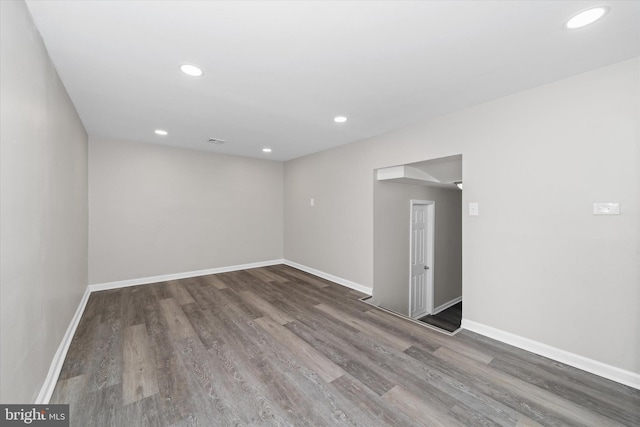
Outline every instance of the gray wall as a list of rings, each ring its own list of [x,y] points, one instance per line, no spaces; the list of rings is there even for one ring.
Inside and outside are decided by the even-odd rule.
[[[89,198],[90,202],[89,227],[89,283],[95,284],[280,259],[283,254],[283,195],[282,191],[283,167],[281,162],[224,155],[125,141],[91,139],[89,146]]]
[[[0,403],[34,402],[42,385],[53,357],[78,306],[87,284],[87,135],[49,58],[39,34],[35,28],[24,2],[2,1],[0,5],[0,124],[0,305]]]
[[[444,304],[462,295],[462,242],[461,211],[462,191],[418,185],[374,181],[374,281],[372,303],[405,315],[409,315],[409,267],[410,249],[409,240],[410,200],[429,200],[435,202],[434,307]]]
[[[372,170],[379,168],[462,153],[464,181],[463,211],[470,201],[479,202],[480,216],[463,216],[463,295],[467,319],[634,372],[640,372],[639,293],[640,266],[639,164],[640,70],[638,58],[599,69],[450,114],[391,133],[294,160],[285,163],[285,258],[372,287],[374,270]],[[620,201],[623,213],[619,216],[592,216],[592,202]],[[316,197],[317,207],[309,207],[308,197]]]

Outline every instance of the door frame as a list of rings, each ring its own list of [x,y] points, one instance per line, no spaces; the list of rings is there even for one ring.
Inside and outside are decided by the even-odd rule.
[[[425,205],[427,214],[427,238],[425,242],[425,249],[427,254],[426,261],[429,267],[427,271],[426,302],[427,315],[433,314],[434,310],[434,277],[435,267],[434,263],[435,241],[435,201],[431,200],[415,200],[410,200],[409,221],[409,258],[408,262],[409,266],[409,315],[411,318],[412,296],[412,269],[413,247],[411,235],[413,216],[413,209],[415,205]]]

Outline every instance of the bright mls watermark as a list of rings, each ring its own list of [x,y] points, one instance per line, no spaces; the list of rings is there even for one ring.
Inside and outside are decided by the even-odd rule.
[[[69,427],[69,404],[38,405],[24,405],[16,404],[6,405],[0,404],[0,427],[8,426],[26,426],[51,427]]]

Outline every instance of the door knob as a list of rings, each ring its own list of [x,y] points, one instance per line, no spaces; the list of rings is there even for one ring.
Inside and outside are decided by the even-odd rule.
[[[430,269],[429,268],[429,267],[425,265],[424,268],[426,270]]]

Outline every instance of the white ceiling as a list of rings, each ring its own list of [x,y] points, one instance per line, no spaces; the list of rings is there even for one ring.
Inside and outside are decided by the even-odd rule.
[[[54,63],[90,136],[123,139],[278,160],[287,160],[390,131],[409,124],[640,55],[640,1],[254,1],[26,1]],[[571,31],[563,28],[565,21],[577,12],[596,4],[610,5],[610,12],[593,26]],[[182,62],[203,67],[205,76],[191,79],[177,69]],[[206,143],[210,137],[226,139],[228,143],[219,146]],[[345,115],[350,119],[341,125],[333,122],[335,115]],[[166,129],[170,135],[161,138],[153,133],[156,128]],[[260,151],[265,145],[274,149],[268,156]]]

